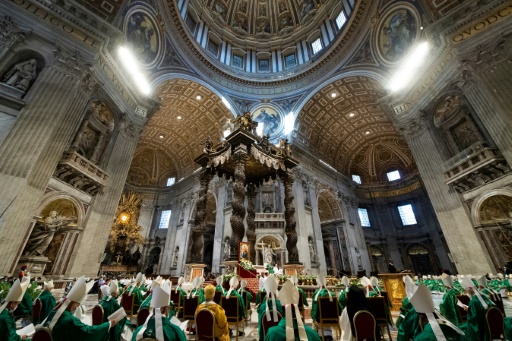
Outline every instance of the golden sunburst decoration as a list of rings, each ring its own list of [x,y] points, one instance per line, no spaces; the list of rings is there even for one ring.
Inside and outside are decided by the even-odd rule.
[[[114,252],[118,241],[120,237],[126,237],[125,250],[128,250],[133,245],[139,245],[144,243],[144,239],[141,234],[141,227],[137,224],[140,212],[140,209],[142,198],[134,193],[131,192],[123,194],[119,203],[110,233],[110,250]]]

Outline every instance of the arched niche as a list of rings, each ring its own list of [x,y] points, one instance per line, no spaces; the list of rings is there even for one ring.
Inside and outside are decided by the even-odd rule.
[[[434,269],[432,265],[431,254],[428,248],[424,244],[418,243],[414,243],[407,246],[406,251],[411,263],[414,273],[419,274],[424,274],[422,275],[430,274],[434,273]]]
[[[387,257],[382,246],[378,245],[370,245],[369,248],[369,252],[370,254],[373,267],[372,271],[374,271],[378,274],[379,273],[386,273],[388,272],[388,268],[387,264],[388,262]]]

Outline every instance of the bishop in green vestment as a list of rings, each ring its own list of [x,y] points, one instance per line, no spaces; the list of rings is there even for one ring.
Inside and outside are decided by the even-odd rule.
[[[485,341],[489,340],[489,335],[487,326],[485,316],[487,310],[482,304],[477,296],[478,295],[473,294],[467,308],[467,322],[460,325],[460,329],[462,329],[466,335],[464,340],[471,341]],[[487,305],[489,307],[495,305],[486,297],[482,295],[480,296]]]
[[[38,324],[45,320],[49,315],[56,305],[56,301],[51,292],[54,288],[53,279],[48,282],[44,281],[43,291],[38,298],[41,303],[41,309],[39,319],[33,321],[34,325]]]
[[[16,309],[13,313],[14,317],[16,320],[23,317],[32,315],[33,303],[32,299],[28,293],[29,292],[25,292],[23,298],[20,303]]]
[[[175,325],[170,322],[168,316],[161,316],[163,331],[164,341],[173,341],[177,340],[182,341],[187,341],[187,338],[185,334],[179,327]],[[156,337],[155,316],[152,316],[147,323],[147,327],[143,333],[143,337],[154,338]],[[134,332],[132,337],[132,341],[136,341],[136,337],[139,332],[143,327],[141,324]]]
[[[456,325],[460,324],[459,317],[457,313],[457,298],[456,296],[460,293],[455,289],[451,287],[444,295],[441,303],[440,304],[440,309],[441,315],[451,322]]]
[[[71,340],[76,341],[105,341],[109,340],[109,330],[112,323],[110,322],[106,322],[100,325],[94,326],[89,326],[83,323],[71,313],[79,306],[77,302],[72,302],[59,318],[52,330],[52,335],[53,341],[67,341]],[[45,327],[49,326],[50,322],[55,315],[57,311],[52,311],[44,325]]]
[[[329,293],[333,298],[336,298],[336,294],[333,292],[324,287],[321,288],[316,290],[313,295],[312,305],[311,312],[311,318],[315,321],[319,321],[320,316],[318,299],[322,298],[323,297],[329,297]],[[342,308],[339,300],[338,303],[338,315],[340,315],[341,317]]]
[[[459,341],[465,340],[463,336],[458,333],[453,329],[447,325],[440,323],[439,325],[443,334],[447,341]],[[414,337],[414,341],[438,341],[434,333],[430,324],[427,324],[424,329],[421,333]]]
[[[16,325],[15,321],[13,317],[13,313],[18,306],[20,302],[24,296],[29,285],[29,279],[22,282],[17,279],[13,284],[9,290],[8,294],[7,294],[3,303],[0,307],[0,341],[16,341],[28,339],[26,335],[19,336],[16,332]]]
[[[108,322],[108,317],[121,308],[116,299],[117,299],[119,291],[116,279],[110,282],[110,286],[105,285],[100,288],[103,294],[103,298],[100,304],[103,310],[103,322]],[[110,328],[109,335],[109,341],[121,341],[121,335],[123,331],[127,321],[127,317],[125,317],[117,323],[114,327]]]
[[[274,309],[278,312],[283,316],[284,312],[282,305],[279,300],[275,299],[277,293],[278,285],[275,278],[272,274],[264,280],[263,284],[265,291],[267,295],[264,301],[259,305],[257,309],[258,319],[258,329],[259,341],[264,341],[263,331],[262,324],[262,319],[267,318],[266,315],[267,305],[269,310],[271,318],[273,318],[273,313]],[[269,298],[272,297],[272,299]]]
[[[26,336],[23,338],[16,333],[16,324],[10,310],[14,310],[11,305],[11,308],[7,307],[0,314],[0,340],[4,341],[17,341],[26,339]]]

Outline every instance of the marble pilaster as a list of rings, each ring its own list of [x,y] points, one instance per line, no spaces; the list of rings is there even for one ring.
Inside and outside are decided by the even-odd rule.
[[[3,192],[0,202],[0,210],[6,210],[3,217],[5,220],[0,231],[0,255],[3,261],[0,267],[0,273],[12,273],[24,246],[23,237],[28,231],[32,214],[36,210],[46,187],[65,148],[70,144],[75,130],[83,116],[90,97],[96,86],[88,68],[80,57],[60,48],[57,52],[54,62],[46,67],[39,75],[24,99],[27,103],[0,148],[0,186]]]
[[[224,207],[226,202],[227,194],[226,186],[221,186],[218,193],[215,227],[214,238],[212,266],[212,271],[218,273],[220,272],[220,267],[222,260],[223,262],[222,246],[224,235],[224,218],[225,220]]]
[[[326,253],[322,252],[323,248],[323,240],[322,235],[320,218],[318,208],[318,195],[317,190],[314,186],[309,186],[310,196],[311,200],[312,214],[312,220],[313,228],[312,230],[315,243],[315,248],[320,262],[319,273],[325,274],[327,270],[326,263],[325,254]]]

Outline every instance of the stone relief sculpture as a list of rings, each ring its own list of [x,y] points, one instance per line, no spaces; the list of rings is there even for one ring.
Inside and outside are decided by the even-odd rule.
[[[273,257],[275,254],[275,253],[270,245],[269,246],[263,249],[262,251],[263,253],[264,263],[273,263]]]
[[[24,254],[31,256],[43,256],[51,242],[54,236],[60,228],[67,226],[76,220],[76,217],[68,217],[59,215],[57,211],[51,211],[48,217],[45,218],[44,221],[36,223],[28,242],[25,247]]]
[[[311,263],[319,263],[319,261],[317,253],[313,244],[313,241],[311,237],[307,238],[309,239],[308,243],[310,256]]]
[[[309,189],[309,187],[306,181],[302,181],[302,186],[304,194],[304,204],[308,206],[311,206],[311,197]]]
[[[37,76],[37,63],[35,59],[30,59],[30,60],[16,64],[4,75],[3,82],[8,85],[17,88],[26,93]]]
[[[179,256],[179,246],[176,246],[173,259],[173,265],[171,266],[176,267],[177,267]]]

